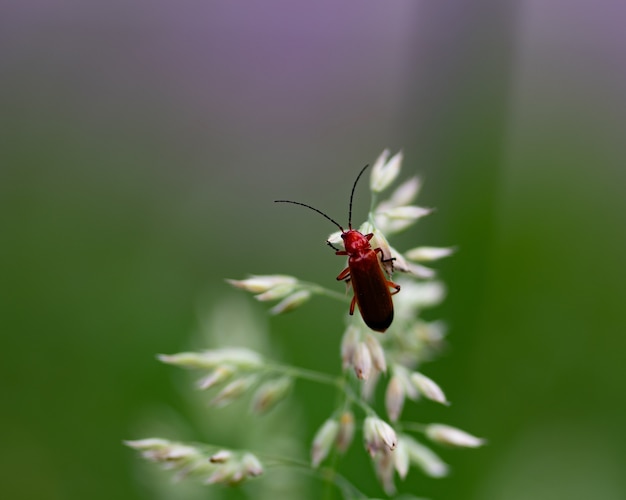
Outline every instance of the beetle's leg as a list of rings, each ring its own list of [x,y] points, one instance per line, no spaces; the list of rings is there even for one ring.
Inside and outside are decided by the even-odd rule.
[[[385,264],[387,263],[391,263],[391,267],[390,271],[385,266],[385,270],[390,277],[393,272],[395,271],[393,263],[396,259],[395,257],[384,258],[384,254],[383,250],[379,247],[379,248],[374,249],[375,252],[380,253],[381,261],[381,263]]]
[[[384,253],[382,249],[383,248],[377,247],[379,248],[374,249],[375,252],[380,253],[381,258],[381,262],[385,263],[387,262],[391,262],[397,259],[395,257],[385,258],[384,257]]]
[[[347,267],[335,278],[339,281],[345,280],[350,278],[350,269],[351,268]]]
[[[399,292],[401,288],[400,285],[397,284],[389,280],[386,281],[388,287],[393,288],[396,290],[392,292],[391,291],[391,295],[394,295]]]
[[[374,234],[372,233],[370,233],[365,235],[365,238],[369,241],[373,238]]]
[[[354,295],[351,302],[350,307],[349,314],[352,315],[353,315],[356,303],[356,295]]]

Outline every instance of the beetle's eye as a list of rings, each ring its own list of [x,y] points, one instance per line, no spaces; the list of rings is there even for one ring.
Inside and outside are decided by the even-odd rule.
[[[346,233],[342,233],[341,236],[342,239],[345,239],[346,237]]]

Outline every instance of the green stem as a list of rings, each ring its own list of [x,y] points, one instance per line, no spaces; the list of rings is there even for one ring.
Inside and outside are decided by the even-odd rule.
[[[334,386],[344,393],[348,400],[361,408],[367,416],[377,415],[373,408],[363,401],[354,391],[349,385],[347,378],[344,376],[334,377],[330,375],[298,367],[287,365],[270,364],[265,366],[267,370],[276,372],[293,377]]]
[[[370,498],[365,495],[353,484],[349,480],[332,468],[323,467],[318,469],[312,469],[310,464],[297,460],[287,459],[270,458],[280,464],[287,466],[291,466],[299,469],[303,472],[319,479],[329,484],[335,485],[338,489],[342,491],[344,498],[356,498],[365,499]],[[262,459],[263,455],[259,455]],[[269,459],[270,457],[264,457]]]
[[[300,285],[304,288],[312,292],[312,293],[320,295],[339,300],[343,302],[350,302],[351,297],[341,293],[326,288],[314,283],[300,281]]]
[[[345,388],[347,385],[347,373],[344,369],[341,376],[341,382],[337,388],[334,408],[342,408],[342,412],[348,410],[350,406],[350,400],[346,393]],[[327,477],[324,491],[322,496],[323,500],[332,500],[333,496],[333,487],[334,482],[332,477]],[[329,468],[332,471],[336,471],[338,466],[339,456],[337,449],[333,447]]]
[[[404,430],[409,431],[423,433],[426,431],[427,425],[415,422],[405,422],[401,421],[396,423],[396,427],[400,430]]]
[[[272,371],[278,372],[289,376],[303,379],[326,384],[335,386],[341,388],[342,386],[342,378],[333,376],[315,371],[293,366],[285,365],[270,364],[266,367]]]
[[[371,192],[370,202],[370,206],[368,216],[368,218],[373,225],[373,214],[377,203],[378,193]]]
[[[375,416],[377,415],[374,409],[369,405],[360,397],[356,394],[355,394],[354,390],[346,384],[342,388],[348,399],[357,406],[361,408],[367,416]]]

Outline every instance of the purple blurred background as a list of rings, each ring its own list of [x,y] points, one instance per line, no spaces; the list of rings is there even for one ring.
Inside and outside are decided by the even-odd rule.
[[[340,266],[322,242],[331,228],[319,217],[270,203],[278,197],[308,202],[339,218],[344,216],[353,175],[386,148],[405,150],[405,176],[418,174],[427,181],[420,202],[439,209],[414,232],[401,236],[397,246],[458,245],[460,253],[438,267],[450,290],[449,301],[434,314],[451,323],[450,350],[428,369],[455,404],[442,410],[420,403],[411,416],[418,421],[447,421],[489,438],[489,446],[479,451],[441,451],[454,470],[452,478],[436,481],[414,474],[400,490],[439,499],[618,499],[624,497],[624,375],[626,271],[625,131],[626,127],[626,5],[620,1],[367,1],[298,3],[274,0],[265,2],[17,2],[0,5],[0,198],[2,219],[0,328],[4,353],[0,365],[3,447],[0,488],[4,498],[155,498],[134,476],[135,457],[121,446],[147,407],[162,404],[181,406],[169,372],[153,360],[153,353],[183,350],[194,327],[198,300],[211,302],[231,293],[221,280],[251,273],[289,273],[312,281],[328,275],[330,285]],[[341,307],[320,300],[287,317],[272,319],[274,339],[296,364],[336,373]],[[307,416],[305,435],[310,436],[331,408],[318,408],[306,394],[295,395]],[[354,211],[364,216],[368,201],[361,191]],[[355,475],[370,465],[363,460],[345,473]],[[229,494],[207,489],[206,496]]]

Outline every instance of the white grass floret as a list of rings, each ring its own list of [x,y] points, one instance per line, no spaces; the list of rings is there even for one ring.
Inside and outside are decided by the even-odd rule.
[[[426,436],[433,441],[438,443],[456,447],[461,447],[474,448],[479,447],[485,444],[485,440],[472,435],[460,429],[444,424],[429,424],[426,429]]]
[[[410,250],[404,253],[407,259],[420,262],[428,262],[433,261],[452,255],[455,251],[455,247],[434,247],[422,246]]]
[[[431,400],[445,405],[449,405],[444,393],[438,384],[428,377],[419,372],[413,372],[410,376],[410,381],[417,389],[417,390],[427,398]]]
[[[386,189],[396,178],[400,171],[403,158],[403,155],[401,151],[394,155],[392,158],[388,159],[390,153],[388,149],[385,149],[375,162],[372,169],[370,180],[370,188],[372,192],[378,193]]]

